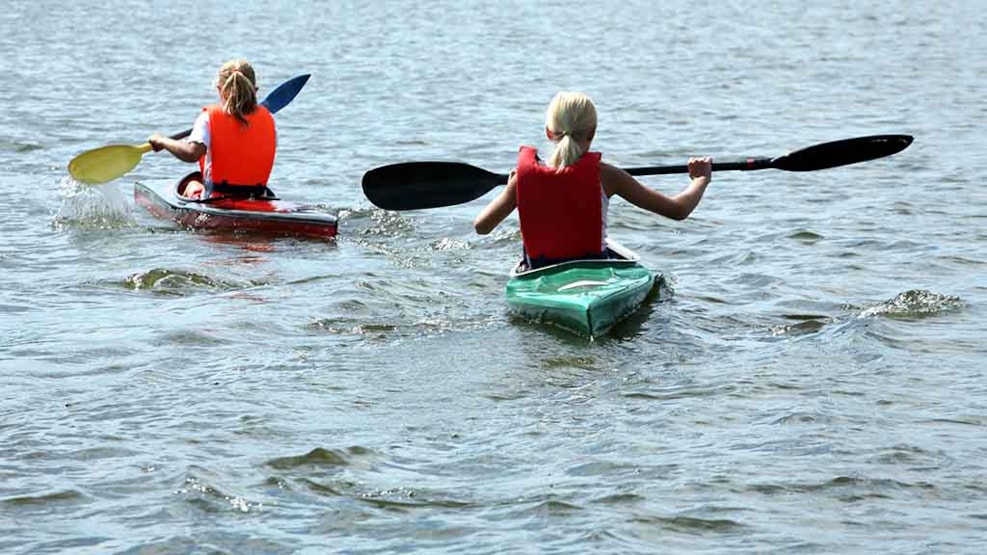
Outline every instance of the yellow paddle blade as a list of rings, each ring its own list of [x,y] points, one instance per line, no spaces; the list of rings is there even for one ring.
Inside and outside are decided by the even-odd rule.
[[[135,167],[140,161],[143,154],[153,149],[148,142],[138,146],[130,145],[111,145],[87,151],[78,155],[70,161],[68,168],[72,177],[78,181],[89,184],[98,184],[108,182],[125,174]]]

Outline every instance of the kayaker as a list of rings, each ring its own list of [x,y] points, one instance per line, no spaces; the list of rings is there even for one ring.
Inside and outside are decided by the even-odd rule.
[[[525,256],[531,269],[568,260],[608,258],[605,241],[607,236],[607,210],[610,196],[617,195],[639,207],[675,220],[687,219],[699,203],[711,179],[712,158],[689,158],[688,163],[690,184],[675,196],[668,196],[643,185],[624,170],[601,161],[601,153],[589,151],[597,126],[596,107],[586,94],[560,91],[547,107],[545,129],[547,138],[555,143],[555,148],[547,163],[542,163],[533,147],[521,146],[516,169],[511,172],[507,186],[473,221],[477,234],[488,234],[518,207]]]
[[[193,130],[187,139],[179,141],[155,133],[147,140],[155,151],[166,150],[182,161],[199,163],[202,178],[189,181],[180,195],[189,198],[207,198],[211,195],[273,197],[273,193],[266,187],[275,159],[277,137],[274,119],[268,110],[257,102],[255,71],[246,60],[234,59],[223,64],[219,70],[216,83],[220,103],[206,106],[194,123]]]

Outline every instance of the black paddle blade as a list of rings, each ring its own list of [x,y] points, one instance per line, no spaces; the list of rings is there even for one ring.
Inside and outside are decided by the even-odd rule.
[[[772,159],[768,167],[790,171],[813,171],[862,162],[893,155],[907,148],[914,141],[911,135],[874,135],[824,143],[812,146]]]
[[[481,197],[492,189],[507,182],[507,175],[493,173],[477,167],[462,163],[425,161],[394,164],[375,168],[365,173],[362,180],[364,194],[377,207],[389,210],[411,210],[433,208],[456,205],[471,201]]]

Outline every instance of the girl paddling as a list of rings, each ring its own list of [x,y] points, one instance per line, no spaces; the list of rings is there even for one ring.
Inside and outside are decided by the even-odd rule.
[[[273,193],[266,187],[275,160],[277,137],[275,123],[269,111],[257,101],[255,72],[248,62],[237,59],[224,63],[219,71],[216,84],[220,103],[205,107],[195,122],[192,133],[186,140],[177,141],[159,134],[152,135],[148,140],[155,151],[166,150],[182,161],[199,163],[200,172],[184,180],[185,186],[178,193],[186,198],[205,199],[213,195],[236,196],[274,197]]]
[[[581,93],[563,92],[556,95],[547,108],[545,129],[547,137],[557,144],[547,164],[541,163],[534,148],[521,146],[517,167],[511,172],[507,187],[474,219],[474,229],[481,235],[489,233],[517,207],[526,259],[531,269],[568,260],[606,258],[607,212],[610,197],[616,194],[637,206],[663,216],[678,220],[686,219],[697,206],[711,180],[711,158],[692,158],[687,161],[691,183],[676,196],[667,196],[644,186],[624,170],[601,161],[601,153],[589,151],[596,129],[597,119],[595,106],[589,97]]]

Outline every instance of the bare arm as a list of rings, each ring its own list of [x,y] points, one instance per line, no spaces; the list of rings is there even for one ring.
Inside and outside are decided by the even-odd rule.
[[[517,183],[516,172],[512,171],[509,177],[508,183],[506,187],[495,199],[491,201],[475,219],[473,223],[475,231],[482,236],[488,234],[509,215],[513,212],[516,207],[516,189]]]
[[[610,195],[618,195],[639,207],[657,214],[676,220],[684,220],[690,215],[699,203],[711,179],[712,160],[708,158],[691,158],[688,163],[690,179],[689,185],[681,192],[673,196],[668,196],[644,186],[624,170],[601,162],[601,178],[606,192]]]
[[[166,150],[182,161],[189,162],[196,162],[206,153],[206,147],[201,143],[175,140],[158,134],[154,134],[147,140],[155,151]]]

